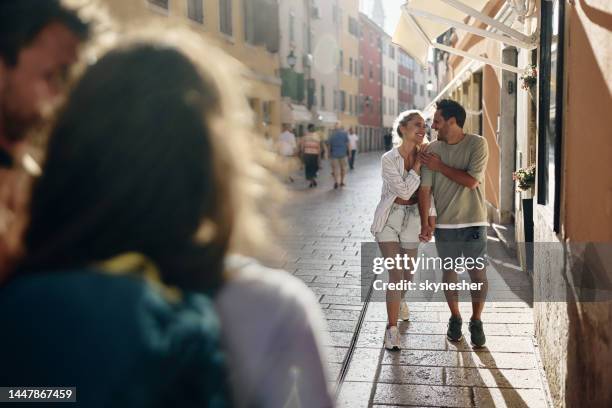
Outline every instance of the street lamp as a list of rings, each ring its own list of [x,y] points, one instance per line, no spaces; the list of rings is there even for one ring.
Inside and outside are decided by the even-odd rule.
[[[293,70],[297,62],[297,58],[294,53],[292,49],[287,57],[287,63],[292,70]]]
[[[426,85],[427,92],[428,91],[432,91],[434,87],[433,88],[433,84],[431,80],[429,80]]]

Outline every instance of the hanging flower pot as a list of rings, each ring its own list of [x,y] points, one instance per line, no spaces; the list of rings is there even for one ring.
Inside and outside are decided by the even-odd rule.
[[[536,165],[532,165],[527,167],[518,169],[517,171],[513,173],[513,179],[517,184],[518,191],[522,191],[524,192],[531,191],[535,185],[536,173]]]
[[[526,68],[524,72],[520,78],[522,82],[522,88],[526,90],[531,91],[537,83],[537,77],[538,73],[537,70],[537,66],[531,65]]]

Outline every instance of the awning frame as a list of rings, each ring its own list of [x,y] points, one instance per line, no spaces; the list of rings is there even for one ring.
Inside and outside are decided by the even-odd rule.
[[[465,51],[460,50],[431,40],[415,18],[416,15],[436,22],[449,23],[463,30],[479,36],[501,42],[528,50],[535,49],[538,45],[537,36],[530,37],[510,27],[495,19],[488,16],[457,0],[439,0],[457,9],[497,30],[506,34],[506,36],[497,33],[472,26],[450,19],[410,6],[408,2],[401,7],[406,13],[402,13],[408,23],[414,26],[417,32],[429,46],[452,54],[478,61],[521,75],[525,70]]]

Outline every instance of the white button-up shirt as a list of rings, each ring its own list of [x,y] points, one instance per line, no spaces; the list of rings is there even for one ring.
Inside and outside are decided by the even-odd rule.
[[[420,177],[412,168],[407,174],[404,165],[404,160],[399,152],[397,146],[383,155],[381,160],[383,184],[381,194],[381,198],[374,215],[374,219],[371,228],[371,233],[374,235],[383,230],[396,197],[406,200],[410,199],[419,187],[420,183]],[[436,216],[434,200],[432,196],[429,216]]]

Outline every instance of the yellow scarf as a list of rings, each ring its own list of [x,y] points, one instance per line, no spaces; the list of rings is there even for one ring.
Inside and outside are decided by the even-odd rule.
[[[182,293],[180,289],[166,285],[162,282],[160,273],[156,265],[148,258],[141,253],[133,252],[127,252],[114,257],[108,260],[101,262],[96,265],[104,271],[110,274],[117,275],[123,275],[132,274],[140,276],[158,290],[167,300],[175,303],[181,301],[182,297]]]

